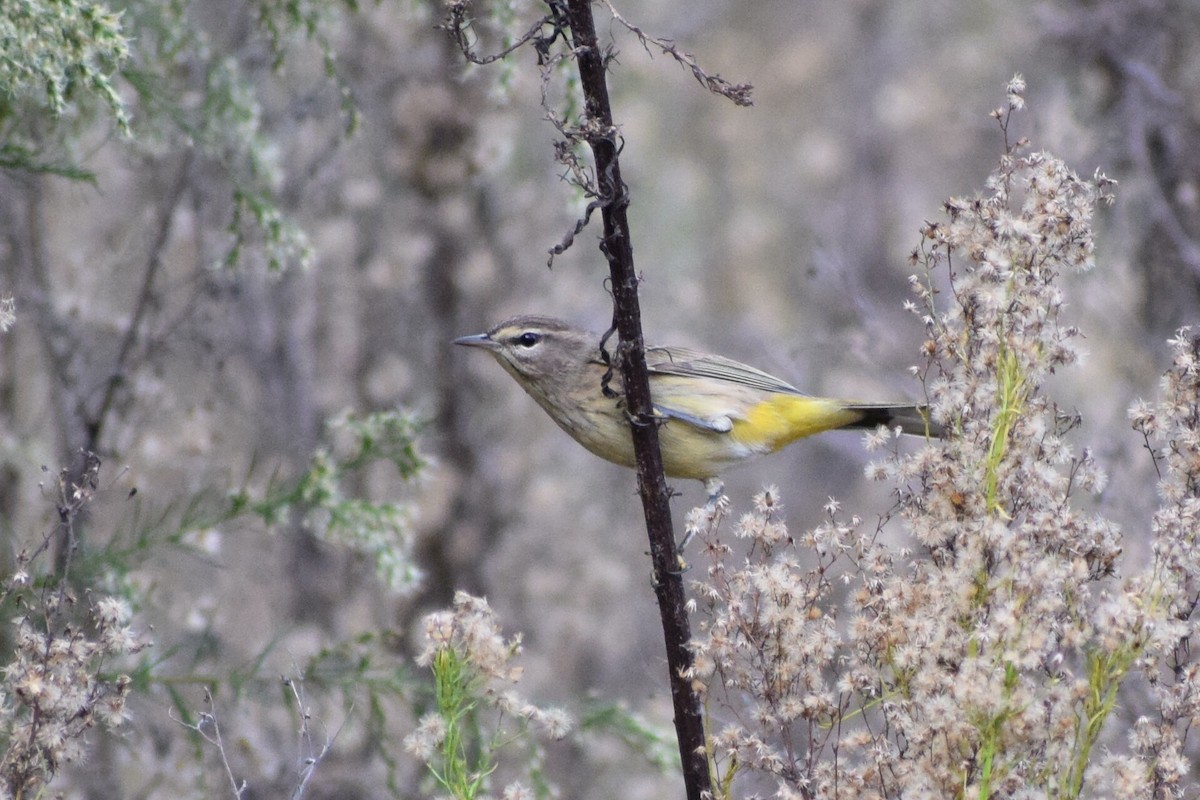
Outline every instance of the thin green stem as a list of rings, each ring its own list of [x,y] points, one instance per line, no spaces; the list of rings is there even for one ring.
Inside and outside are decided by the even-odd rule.
[[[997,496],[1000,466],[1006,453],[1011,432],[1016,422],[1024,411],[1027,398],[1027,380],[1015,354],[1002,342],[1000,346],[997,374],[998,385],[997,396],[998,411],[985,469],[986,505],[989,514],[1001,511]]]

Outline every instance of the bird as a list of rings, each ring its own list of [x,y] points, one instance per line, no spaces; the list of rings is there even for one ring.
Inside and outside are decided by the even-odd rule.
[[[646,346],[645,351],[654,417],[660,424],[659,441],[664,471],[668,477],[701,480],[712,506],[724,491],[721,477],[726,471],[783,448],[801,438],[835,429],[873,429],[883,426],[923,437],[941,438],[944,432],[924,405],[856,402],[808,395],[780,378],[735,360],[680,347]],[[487,351],[564,431],[594,455],[620,465],[635,468],[635,456],[620,372],[612,370],[601,352],[601,335],[549,316],[531,314],[512,317],[491,327],[488,332],[456,338],[453,344]]]

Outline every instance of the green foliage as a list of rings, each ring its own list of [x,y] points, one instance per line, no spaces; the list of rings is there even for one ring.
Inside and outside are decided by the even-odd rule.
[[[992,442],[985,465],[985,491],[987,508],[991,512],[1001,511],[997,496],[999,473],[1015,422],[1019,419],[1024,409],[1026,377],[1022,372],[1020,363],[1014,353],[1002,343],[998,354],[995,429],[992,436]]]
[[[415,445],[420,425],[414,416],[398,411],[373,413],[362,417],[347,412],[329,423],[329,431],[336,444],[316,450],[306,471],[294,484],[272,487],[262,499],[254,500],[244,491],[233,496],[231,512],[253,509],[269,526],[285,520],[293,510],[298,510],[305,525],[322,540],[357,551],[371,560],[381,581],[393,591],[404,592],[416,589],[422,574],[411,556],[414,536],[411,507],[405,503],[366,500],[348,495],[344,486],[358,473],[381,459],[394,464],[402,480],[414,480],[426,463]]]
[[[337,0],[333,3],[322,0],[258,0],[255,4],[259,24],[270,39],[273,69],[280,70],[284,66],[290,41],[295,34],[300,34],[317,45],[322,57],[326,78],[334,82],[339,93],[346,135],[353,134],[360,122],[359,112],[349,87],[342,79],[336,67],[337,54],[327,32],[336,26],[339,16],[336,12],[339,6],[347,15],[360,11],[358,0]]]
[[[19,0],[6,4],[0,18],[0,169],[55,174],[77,179],[92,179],[92,174],[66,156],[62,144],[51,132],[74,114],[82,124],[95,114],[108,117],[121,135],[130,136],[130,117],[115,82],[117,70],[130,58],[131,38],[122,26],[122,15],[104,3],[75,0]]]
[[[55,117],[61,117],[71,104],[90,98],[101,101],[122,133],[129,133],[129,117],[112,80],[114,73],[129,56],[130,42],[122,29],[121,16],[104,3],[73,0],[50,2],[43,0],[19,0],[5,5],[4,14],[0,16],[0,96],[5,118],[14,112],[17,102],[25,101]]]
[[[84,137],[95,130],[101,117],[113,125],[129,147],[143,154],[191,153],[221,168],[229,189],[228,244],[218,262],[236,267],[255,256],[271,271],[312,265],[314,254],[306,234],[286,211],[281,196],[283,177],[275,131],[264,121],[263,98],[285,80],[284,67],[300,43],[315,45],[323,61],[325,78],[336,90],[342,115],[342,136],[355,132],[359,119],[353,96],[336,69],[336,54],[331,36],[344,15],[359,10],[354,0],[334,4],[296,0],[263,0],[252,7],[254,19],[271,52],[270,75],[263,75],[253,51],[254,36],[241,51],[220,52],[196,18],[197,0],[129,0],[109,4],[79,0],[21,0],[7,5],[0,19],[0,169],[103,182],[77,154]],[[128,103],[121,98],[121,81],[133,90]]]
[[[593,700],[580,714],[579,731],[598,735],[614,737],[626,745],[631,756],[645,760],[660,772],[677,772],[680,768],[680,758],[678,745],[673,730],[656,724],[641,714],[631,710],[623,703]]]
[[[361,417],[346,411],[330,423],[332,432],[350,440],[343,445],[347,451],[342,467],[347,470],[359,469],[373,461],[380,460],[390,461],[396,468],[400,477],[405,480],[413,480],[428,463],[417,448],[417,437],[422,427],[417,417],[411,414],[396,412],[374,412]]]
[[[222,262],[227,267],[236,266],[243,258],[244,247],[252,243],[260,244],[269,269],[277,272],[293,262],[305,267],[310,266],[314,255],[307,238],[297,225],[286,217],[276,198],[283,181],[278,151],[263,129],[262,114],[257,88],[234,58],[225,58],[212,65],[207,72],[204,101],[196,122],[197,144],[223,167],[232,185],[232,216],[227,229],[231,242]]]
[[[291,481],[274,480],[261,493],[244,486],[230,495],[204,490],[181,502],[156,509],[130,493],[125,518],[109,538],[93,537],[76,552],[73,575],[80,584],[116,593],[138,607],[143,603],[142,590],[130,583],[130,574],[161,553],[163,548],[184,548],[203,558],[224,529],[250,513],[271,527],[297,519],[324,541],[369,557],[381,581],[394,592],[406,592],[417,588],[422,574],[412,557],[412,511],[408,503],[372,500],[354,495],[347,487],[361,474],[385,463],[393,465],[401,481],[416,481],[426,464],[416,442],[421,427],[416,417],[400,410],[357,415],[347,411],[329,423],[330,445],[316,449],[304,473]]]
[[[497,767],[490,760],[490,752],[481,745],[482,736],[477,714],[479,699],[485,681],[472,669],[467,661],[450,648],[444,648],[435,653],[431,667],[433,673],[437,713],[443,726],[437,761],[429,767],[440,785],[457,800],[474,800],[483,788],[485,781]]]

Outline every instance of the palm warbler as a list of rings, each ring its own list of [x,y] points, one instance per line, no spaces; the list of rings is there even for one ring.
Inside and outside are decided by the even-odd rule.
[[[941,427],[930,420],[924,406],[849,402],[806,395],[781,379],[731,359],[680,348],[647,346],[646,353],[653,407],[660,421],[660,448],[667,476],[702,480],[711,499],[721,494],[719,475],[729,468],[780,449],[802,437],[837,428],[872,428],[883,425],[921,436],[941,436]],[[600,358],[599,336],[550,317],[527,315],[505,320],[486,333],[458,338],[453,343],[486,349],[563,430],[596,456],[633,468],[635,459],[619,370],[614,372],[610,384],[617,396],[605,394],[601,380],[608,368]]]

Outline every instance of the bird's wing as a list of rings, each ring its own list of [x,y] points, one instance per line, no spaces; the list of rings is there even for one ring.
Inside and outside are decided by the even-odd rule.
[[[748,365],[723,357],[675,347],[647,347],[646,354],[648,369],[653,374],[673,375],[683,377],[710,378],[764,391],[794,394],[802,394],[798,389],[783,380]]]
[[[761,392],[800,394],[793,386],[767,373],[733,360],[682,348],[652,347],[645,350],[655,410],[662,417],[679,421],[705,431],[727,434],[762,397]]]

